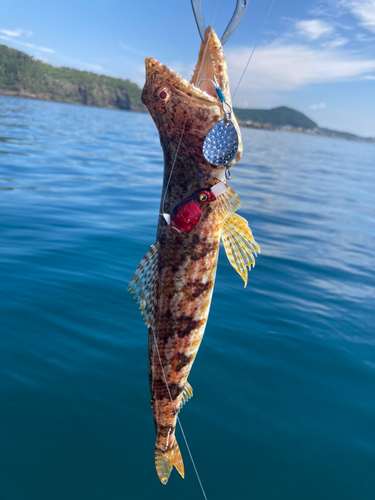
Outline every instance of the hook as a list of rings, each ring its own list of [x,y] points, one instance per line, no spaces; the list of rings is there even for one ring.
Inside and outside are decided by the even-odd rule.
[[[221,38],[221,42],[222,46],[226,43],[233,33],[242,19],[244,15],[248,5],[248,0],[237,0],[235,11],[225,31]],[[191,0],[192,7],[194,15],[197,25],[199,33],[203,43],[205,43],[205,25],[202,4],[202,0]]]

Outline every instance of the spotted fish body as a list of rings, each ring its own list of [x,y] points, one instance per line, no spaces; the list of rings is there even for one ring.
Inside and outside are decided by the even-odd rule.
[[[180,233],[174,230],[163,217],[159,218],[156,242],[142,260],[132,278],[129,287],[137,299],[148,327],[149,343],[149,377],[152,409],[156,431],[155,462],[157,473],[162,483],[166,485],[173,466],[184,476],[184,466],[175,436],[177,415],[181,407],[193,394],[187,379],[203,336],[209,312],[216,273],[220,240],[222,238],[229,260],[243,278],[246,286],[248,268],[255,264],[253,254],[259,250],[246,221],[235,213],[241,204],[234,191],[227,187],[217,200],[202,206],[202,219],[191,231]],[[203,78],[216,78],[228,102],[230,97],[225,58],[219,39],[211,28],[206,28],[206,43],[201,46],[197,67],[190,84],[153,58],[146,58],[146,81],[141,98],[149,110],[159,132],[164,155],[164,176],[161,208],[160,212],[170,213],[173,207],[199,190],[211,188],[223,178],[224,166],[215,167],[206,161],[202,152],[204,141],[211,128],[222,119],[222,110],[220,101],[208,81],[199,82]],[[233,164],[241,158],[242,146],[237,122],[233,116],[232,120],[239,137],[239,148]]]

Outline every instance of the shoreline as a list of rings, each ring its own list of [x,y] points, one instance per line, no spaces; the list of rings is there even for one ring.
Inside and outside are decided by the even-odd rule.
[[[289,125],[281,127],[274,127],[270,124],[250,123],[244,122],[243,120],[237,119],[238,124],[240,127],[273,132],[277,132],[301,134],[316,137],[325,137],[335,139],[345,140],[353,142],[358,142],[370,144],[375,144],[375,138],[347,137],[346,136],[333,133],[325,133],[321,128],[313,129],[303,129],[302,127],[296,128]],[[89,105],[76,102],[70,102],[61,100],[51,99],[51,94],[44,94],[40,95],[24,92],[0,89],[0,96],[13,97],[27,99],[38,100],[44,102],[48,102],[94,108],[134,112],[143,114],[148,113],[147,109],[134,105],[130,105],[129,109],[123,109],[112,106],[101,106]]]
[[[358,136],[354,137],[346,136],[345,133],[333,132],[327,132],[321,128],[309,129],[304,129],[301,127],[296,128],[289,125],[287,125],[280,127],[274,127],[268,123],[264,124],[256,123],[248,123],[238,119],[237,120],[240,127],[256,129],[257,130],[274,131],[279,132],[301,134],[310,136],[315,137],[323,137],[335,139],[346,140],[352,142],[357,142],[371,144],[375,144],[375,138],[363,138]]]
[[[83,107],[97,108],[102,109],[108,109],[122,111],[130,111],[134,112],[147,113],[147,109],[140,106],[130,104],[129,109],[125,109],[113,106],[98,106],[89,104],[85,104],[78,102],[72,102],[61,100],[52,99],[52,94],[33,94],[26,91],[22,92],[3,89],[0,89],[0,96],[3,95],[3,96],[21,98],[28,99],[37,100],[45,102],[51,102],[71,105],[75,105]]]

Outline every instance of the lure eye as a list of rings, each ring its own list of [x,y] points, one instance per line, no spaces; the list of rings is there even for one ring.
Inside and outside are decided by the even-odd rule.
[[[204,202],[208,200],[208,195],[204,192],[200,194],[199,197],[199,201]]]
[[[170,100],[171,96],[171,92],[169,88],[165,86],[161,87],[160,87],[156,90],[155,94],[159,101],[160,101],[164,104],[168,102]]]

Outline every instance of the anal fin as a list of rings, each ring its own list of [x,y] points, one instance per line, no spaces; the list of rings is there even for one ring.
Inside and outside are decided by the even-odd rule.
[[[255,265],[255,261],[254,257],[260,252],[260,248],[254,239],[251,231],[246,220],[237,214],[234,213],[224,220],[221,236],[228,259],[230,263],[240,275],[244,281],[246,288],[248,276],[248,269],[250,270]]]
[[[193,395],[193,390],[190,384],[186,381],[184,390],[183,390],[181,402],[179,408],[179,412],[181,409]]]

